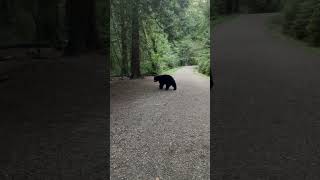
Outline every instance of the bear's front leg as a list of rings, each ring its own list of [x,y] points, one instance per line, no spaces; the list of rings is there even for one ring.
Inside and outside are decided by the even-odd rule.
[[[160,83],[159,88],[162,89],[163,89],[164,84],[162,83]]]
[[[166,84],[166,90],[168,90],[170,86],[169,84]]]

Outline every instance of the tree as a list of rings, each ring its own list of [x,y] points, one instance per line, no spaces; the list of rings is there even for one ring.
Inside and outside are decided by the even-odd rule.
[[[309,0],[303,1],[295,0],[285,1],[283,11],[284,15],[283,24],[283,32],[298,39],[309,42],[312,46],[320,46],[320,4],[318,0]]]
[[[209,24],[209,5],[208,0],[154,0],[132,1],[116,0],[112,0],[112,7],[111,32],[112,75],[121,76],[125,74],[126,70],[126,65],[130,66],[130,78],[137,78],[143,75],[154,75],[178,66],[188,64],[196,64],[201,62],[204,72],[208,72],[206,67],[209,63]]]
[[[131,78],[137,78],[141,77],[140,66],[140,48],[139,21],[139,1],[134,1],[137,3],[133,3],[132,8],[132,35],[131,54]]]
[[[295,0],[286,3],[283,11],[284,15],[283,32],[286,33],[291,34],[292,32],[291,26],[292,27],[296,17],[296,13],[299,6],[299,0]]]
[[[66,50],[66,54],[77,54],[84,51],[96,49],[100,47],[99,38],[96,21],[96,7],[95,0],[66,0],[66,13],[68,20],[68,31],[69,41]]]
[[[239,0],[234,0],[234,3],[233,12],[238,13],[240,8],[239,6],[240,6]]]
[[[292,33],[296,39],[303,39],[307,37],[308,36],[306,28],[312,15],[312,9],[314,6],[314,0],[306,0],[306,1],[299,3],[299,5],[297,9],[295,19],[293,23],[291,29],[292,29]]]
[[[233,13],[233,0],[226,0],[226,14],[230,14]]]
[[[126,4],[125,0],[121,0],[120,9],[121,7],[120,17],[121,15],[121,36],[122,56],[122,63],[121,72],[122,76],[124,76],[128,75],[128,49],[127,45],[128,41],[127,35],[128,31],[128,26],[126,18],[127,17]]]
[[[314,7],[313,5],[313,12],[308,25],[307,27],[307,31],[309,35],[309,40],[312,45],[316,46],[320,46],[320,3],[318,0],[315,5]]]

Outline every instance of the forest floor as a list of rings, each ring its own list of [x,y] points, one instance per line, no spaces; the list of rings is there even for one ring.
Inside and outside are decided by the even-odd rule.
[[[274,14],[253,14],[249,15],[241,15],[236,18],[218,25],[213,36],[215,44],[212,52],[215,58],[215,88],[211,95],[213,104],[211,108],[212,112],[211,131],[214,135],[212,140],[215,145],[213,155],[214,163],[212,176],[216,179],[244,179],[248,180],[265,179],[288,179],[295,180],[306,179],[311,180],[320,179],[320,84],[320,55],[286,39],[275,36],[268,26],[269,20]]]
[[[105,67],[106,57],[96,54],[89,54],[78,57],[41,59],[15,58],[1,62],[1,73],[5,74],[6,80],[0,82],[0,156],[0,180],[36,180],[45,179],[78,180],[103,179],[106,175],[106,143],[107,139],[106,132],[107,123],[106,118],[107,107],[106,106]]]
[[[111,83],[111,179],[156,179],[157,177],[161,179],[209,179],[209,146],[210,134],[209,130],[210,106],[210,94],[209,79],[199,75],[193,71],[194,66],[187,66],[177,70],[172,76],[175,78],[177,85],[177,90],[160,90],[158,82],[153,82],[153,77],[145,77],[144,79],[115,81]]]

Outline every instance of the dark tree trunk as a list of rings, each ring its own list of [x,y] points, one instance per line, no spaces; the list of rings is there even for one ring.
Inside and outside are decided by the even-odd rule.
[[[111,92],[109,91],[110,87],[110,64],[111,60],[110,53],[110,11],[110,0],[106,0],[106,44],[106,74],[105,72],[106,78],[105,76],[106,82],[106,88],[108,91],[106,92]],[[106,124],[106,138],[109,138],[106,142],[107,142],[106,147],[110,147],[110,116],[109,117],[110,112],[110,108],[106,108],[107,119]],[[110,107],[110,93],[106,93],[106,103],[107,107]],[[106,168],[106,176],[104,177],[110,177],[110,168]],[[110,152],[108,149],[106,152],[106,159],[109,159],[110,157]],[[110,167],[110,161],[106,161],[106,167]]]
[[[125,4],[124,0],[122,0],[121,3],[121,35],[122,53],[122,63],[121,72],[122,76],[127,76],[128,74],[128,56],[127,35],[127,25],[126,18],[127,12],[126,14]]]
[[[16,12],[15,1],[13,0],[3,0],[3,9],[5,13],[6,19],[5,17],[6,23],[10,24],[14,24],[16,19],[15,18]]]
[[[156,42],[154,38],[152,38],[151,40],[152,42],[154,54],[155,53],[159,52],[157,50]]]
[[[4,13],[5,17],[5,20],[8,21],[8,19],[10,16],[10,12],[9,1],[7,0],[2,0],[1,3],[1,9]]]
[[[234,0],[234,8],[233,12],[238,13],[239,11],[239,0]]]
[[[271,0],[266,0],[266,4],[268,7],[271,3]]]
[[[140,53],[139,26],[139,20],[138,3],[136,0],[133,4],[132,15],[132,46],[131,51],[132,49],[131,58],[131,78],[137,78],[141,77],[140,68]]]
[[[218,12],[216,12],[218,9],[217,4],[215,0],[210,0],[210,24],[212,20],[213,21],[215,17],[215,14]]]
[[[248,0],[248,3],[249,13],[256,13],[257,12],[256,7],[256,0]]]
[[[86,36],[86,38],[87,48],[91,50],[98,49],[101,47],[101,43],[99,41],[99,33],[97,27],[96,18],[97,20],[96,13],[96,0],[88,0],[88,13],[89,17],[88,22],[88,30]]]
[[[68,33],[69,41],[66,50],[66,55],[72,55],[80,53],[88,50],[97,49],[99,46],[98,38],[98,34],[95,15],[95,0],[67,0],[66,5],[66,15],[68,26]]]
[[[226,14],[231,14],[233,9],[233,0],[226,0]]]
[[[41,35],[40,20],[40,14],[39,10],[40,12],[39,2],[37,1],[35,1],[33,5],[33,9],[32,14],[33,20],[35,24],[35,37],[34,41],[37,42],[41,41]]]
[[[85,31],[85,26],[84,22],[87,20],[87,16],[83,14],[87,13],[83,11],[87,9],[83,7],[85,6],[84,0],[79,0],[79,3],[75,0],[67,0],[66,3],[66,15],[68,27],[68,44],[66,48],[66,52],[65,53],[69,55],[76,54],[84,50],[86,45],[85,44],[85,35],[84,37]]]

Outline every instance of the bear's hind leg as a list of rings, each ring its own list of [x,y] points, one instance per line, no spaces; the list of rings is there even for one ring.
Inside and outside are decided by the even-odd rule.
[[[176,90],[177,89],[176,84],[171,85],[175,88],[173,89]]]

